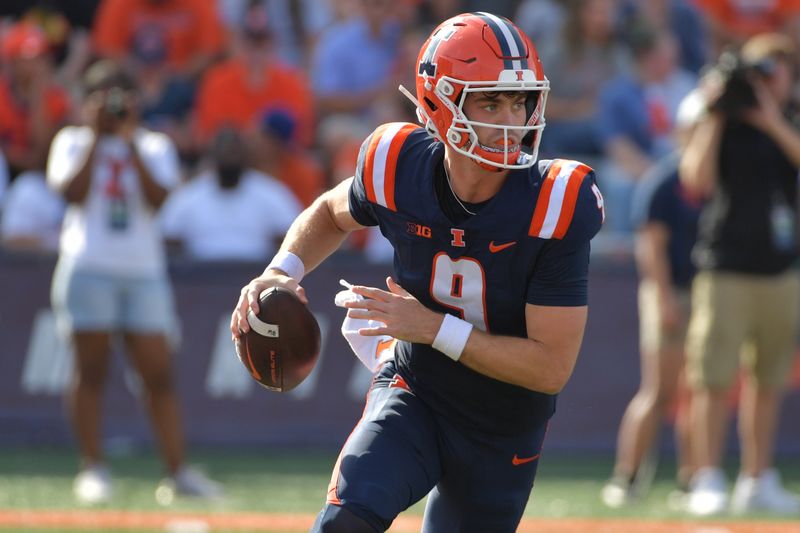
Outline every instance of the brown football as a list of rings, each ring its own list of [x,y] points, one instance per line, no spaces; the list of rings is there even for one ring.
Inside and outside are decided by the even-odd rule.
[[[306,305],[290,290],[280,287],[273,287],[262,292],[259,299],[260,312],[256,315],[250,311],[248,315],[249,331],[240,335],[235,344],[238,357],[254,379],[268,389],[283,392],[290,391],[300,384],[312,371],[320,353],[321,335],[318,323]]]

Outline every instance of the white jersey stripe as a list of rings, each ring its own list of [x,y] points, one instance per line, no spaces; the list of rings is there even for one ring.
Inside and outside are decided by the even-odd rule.
[[[546,214],[539,237],[547,239],[551,238],[556,228],[562,209],[564,196],[570,177],[575,169],[580,163],[575,161],[564,162],[564,163],[554,181],[550,195]]]
[[[373,185],[377,203],[385,207],[388,207],[385,195],[385,188],[384,186],[388,153],[392,142],[398,132],[405,124],[399,122],[389,125],[383,133],[376,148],[373,163]]]

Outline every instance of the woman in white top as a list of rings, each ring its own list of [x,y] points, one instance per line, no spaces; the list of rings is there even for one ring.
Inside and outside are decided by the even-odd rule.
[[[112,334],[119,333],[123,335],[128,356],[143,380],[143,394],[168,472],[159,495],[179,493],[209,497],[219,493],[219,487],[192,469],[184,466],[184,444],[171,368],[168,337],[175,327],[173,304],[156,212],[171,189],[179,183],[179,163],[173,143],[165,135],[145,130],[139,125],[135,83],[117,64],[103,60],[86,71],[85,126],[67,126],[55,136],[50,150],[47,172],[48,184],[62,195],[68,203],[60,239],[59,258],[52,285],[52,303],[60,327],[70,336],[75,352],[75,378],[69,394],[69,409],[83,464],[74,486],[76,497],[84,503],[102,503],[111,497],[111,479],[101,451],[101,403],[109,365]]]

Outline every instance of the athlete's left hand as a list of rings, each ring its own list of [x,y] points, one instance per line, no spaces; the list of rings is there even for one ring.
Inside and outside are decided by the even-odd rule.
[[[367,336],[388,335],[398,339],[410,342],[426,344],[432,344],[438,331],[444,316],[427,308],[395,282],[391,277],[387,277],[386,281],[389,291],[376,288],[355,285],[351,290],[360,295],[364,296],[364,300],[346,303],[349,317],[359,319],[372,319],[385,325],[377,327],[360,329],[359,334]]]

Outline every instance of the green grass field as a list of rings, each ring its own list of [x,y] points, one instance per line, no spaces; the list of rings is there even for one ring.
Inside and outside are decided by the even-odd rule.
[[[312,515],[321,508],[335,454],[326,452],[278,451],[267,449],[263,453],[245,452],[219,452],[196,454],[192,459],[226,487],[226,499],[212,504],[183,500],[176,501],[167,509],[176,513],[268,513]],[[623,518],[674,521],[685,519],[684,515],[667,507],[667,496],[674,487],[672,480],[673,464],[662,463],[652,490],[646,499],[636,506],[618,512],[605,508],[599,500],[599,492],[611,469],[611,457],[551,454],[543,457],[535,489],[526,511],[526,517],[553,518],[591,518],[604,519]],[[77,462],[70,451],[38,451],[0,450],[0,510],[45,512],[76,509],[70,489]],[[155,502],[154,489],[160,475],[160,464],[150,453],[112,457],[109,461],[115,480],[115,496],[105,510],[162,512],[166,509]],[[800,493],[800,457],[781,461],[780,466],[788,487]],[[51,533],[60,529],[21,529],[17,526],[14,531]],[[406,512],[411,515],[422,515],[422,503]],[[145,529],[125,529],[124,531],[165,531]]]

